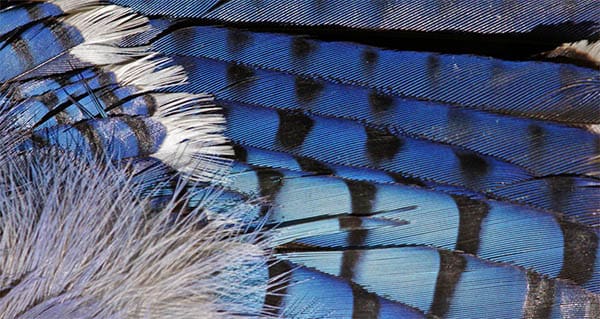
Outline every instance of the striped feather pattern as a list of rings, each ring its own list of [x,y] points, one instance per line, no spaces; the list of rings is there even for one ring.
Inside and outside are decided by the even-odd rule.
[[[268,215],[270,223],[279,224],[276,239],[277,244],[291,244],[315,248],[340,249],[426,245],[465,252],[498,262],[511,263],[536,270],[547,276],[570,279],[597,293],[600,285],[600,251],[598,232],[591,230],[553,214],[497,201],[479,200],[457,195],[448,195],[412,186],[364,182],[280,169],[254,168],[237,162],[232,171],[233,182],[227,187],[232,191],[250,196],[258,194],[267,199],[271,208]]]
[[[498,115],[461,108],[448,104],[402,98],[373,89],[339,84],[321,80],[252,68],[245,69],[234,64],[217,64],[211,68],[213,62],[206,63],[195,60],[185,60],[192,64],[201,64],[202,68],[195,68],[192,72],[197,88],[219,93],[221,99],[244,101],[263,106],[304,111],[319,115],[339,117],[361,121],[373,126],[383,127],[392,132],[430,139],[438,142],[452,144],[497,157],[524,167],[538,175],[565,173],[589,174],[598,170],[598,165],[589,162],[589,158],[597,152],[598,136],[586,131],[529,119],[509,118]],[[281,61],[277,55],[272,54],[271,59],[263,58],[269,54],[265,51],[255,55],[265,60]],[[205,49],[212,43],[222,43],[215,40],[202,43],[196,47]],[[216,49],[209,52],[226,52],[225,48]],[[161,39],[154,44],[162,49]],[[573,139],[580,140],[578,144],[567,142]],[[193,38],[206,39],[202,33]],[[313,92],[312,96],[301,93]],[[252,91],[247,94],[242,88]],[[259,39],[265,41],[274,41],[267,39]]]
[[[191,82],[177,89],[215,93],[227,119],[227,136],[235,143],[236,159],[226,197],[261,197],[264,204],[255,214],[269,216],[270,223],[277,226],[275,244],[287,266],[272,266],[272,277],[290,272],[290,283],[282,288],[288,295],[264,301],[269,306],[294,307],[296,293],[312,297],[321,291],[298,292],[321,283],[332,285],[342,278],[352,290],[352,318],[386,317],[378,307],[381,298],[418,311],[415,315],[454,318],[474,318],[481,314],[481,305],[497,318],[596,317],[600,280],[598,213],[600,190],[597,186],[599,136],[588,126],[598,122],[594,80],[598,70],[574,65],[532,60],[512,61],[474,55],[392,50],[347,42],[327,41],[305,36],[263,32],[232,27],[192,26],[187,21],[151,41],[154,48],[173,57],[189,73]],[[374,11],[360,12],[364,20],[350,18],[343,10],[364,4],[349,4],[318,19],[308,2],[279,8],[284,3],[228,1],[208,12],[207,21],[313,26],[311,19],[326,24],[343,15],[357,25],[331,24],[351,28],[386,29],[373,23]],[[476,33],[537,32],[522,24],[520,30],[486,29],[481,19],[471,24],[460,24],[464,31]],[[318,302],[310,309],[323,316],[345,318],[350,314],[328,302],[331,313],[320,312]],[[306,285],[292,278],[301,272],[314,272]],[[311,317],[309,308],[291,317]],[[335,8],[334,1],[326,1],[321,8]],[[582,308],[558,306],[574,302]],[[493,24],[499,28],[516,25]],[[460,5],[448,5],[458,12]],[[397,29],[414,31],[404,25]]]
[[[165,6],[157,2],[133,0],[111,0],[111,2],[132,7],[136,10],[148,15],[162,15],[192,18],[199,18],[221,22],[238,23],[268,23],[317,27],[318,26],[333,26],[360,29],[414,31],[424,32],[441,31],[456,31],[488,34],[507,33],[527,33],[546,26],[564,25],[561,31],[567,35],[580,37],[592,34],[597,31],[600,5],[592,0],[569,2],[550,0],[522,3],[510,1],[495,3],[473,0],[459,2],[390,0],[357,2],[338,0],[321,1],[317,0],[243,0],[217,1],[213,0],[193,1],[183,1],[177,6]]]
[[[594,302],[594,296],[564,281],[549,281],[536,275],[517,268],[485,263],[467,255],[455,254],[446,251],[420,247],[314,252],[283,253],[282,258],[342,278],[347,278],[370,292],[386,296],[392,300],[413,306],[433,316],[455,318],[477,318],[481,312],[480,304],[493,307],[495,317],[500,318],[511,318],[518,314],[525,315],[523,308],[534,313],[542,312],[551,317],[592,317],[596,315],[594,307],[589,306]],[[580,303],[578,308],[564,308],[557,306],[571,301],[576,298]],[[537,299],[537,304],[525,306]],[[352,267],[345,265],[357,261]]]
[[[66,0],[0,6],[0,60],[6,71],[0,75],[0,82],[21,85],[9,95],[19,120],[12,124],[32,137],[19,145],[21,150],[52,145],[93,157],[108,151],[112,160],[129,162],[132,178],[163,186],[152,194],[157,207],[177,194],[173,173],[179,169],[203,182],[187,188],[189,210],[217,196],[208,209],[212,215],[226,214],[243,202],[248,232],[265,227],[272,232],[270,264],[260,279],[274,283],[261,296],[265,316],[298,318],[600,318],[600,91],[596,47],[600,34],[600,4],[596,1],[390,1],[203,0],[168,3],[161,1],[109,0],[130,10],[107,6],[80,13]],[[124,20],[133,11],[150,16]],[[114,37],[103,30],[106,25],[118,31]],[[227,168],[227,179],[212,180]],[[225,142],[221,133],[233,144],[233,152]],[[199,157],[206,166],[197,168]]]
[[[320,42],[305,38],[274,34],[250,33],[242,30],[204,27],[195,27],[174,32],[156,41],[154,45],[158,50],[169,54],[203,57],[292,73],[304,76],[323,78],[347,84],[357,84],[371,89],[404,97],[496,112],[560,121],[582,123],[599,123],[600,119],[595,104],[580,103],[577,112],[569,112],[563,96],[552,94],[574,82],[597,76],[597,71],[569,65],[526,61],[522,62],[506,61],[469,55],[453,55],[423,52],[380,50],[350,43],[330,42]],[[315,99],[321,94],[320,90],[313,90]]]

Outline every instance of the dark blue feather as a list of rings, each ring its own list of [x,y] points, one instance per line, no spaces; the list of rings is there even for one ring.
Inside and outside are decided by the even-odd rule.
[[[46,18],[59,16],[64,14],[62,9],[54,4],[48,3],[38,3],[27,7],[22,6],[12,7],[0,11],[0,38],[4,37],[10,33],[22,27],[45,19]]]
[[[565,42],[596,41],[600,38],[600,3],[596,1],[438,1],[248,0],[164,1],[108,0],[151,17],[149,30],[127,18],[117,23],[118,9],[75,22],[63,19],[75,2],[11,1],[0,3],[0,93],[17,81],[20,87],[10,94],[11,112],[19,116],[13,126],[30,137],[19,150],[56,146],[89,157],[104,155],[114,162],[125,162],[153,208],[177,196],[178,179],[174,174],[205,154],[218,163],[211,148],[203,154],[196,145],[218,139],[221,111],[226,119],[226,136],[234,144],[235,156],[228,179],[215,184],[199,183],[185,188],[189,208],[208,203],[211,214],[227,214],[245,201],[247,230],[266,227],[271,231],[272,260],[259,276],[274,283],[264,292],[263,311],[275,317],[316,318],[592,318],[600,316],[600,224],[597,211],[600,200],[600,107],[598,64],[581,62],[595,57],[571,47],[553,50]],[[162,80],[163,85],[147,87],[145,73],[142,81],[123,81],[121,63],[146,53],[139,45],[148,45],[187,69],[189,82]],[[105,28],[88,23],[98,18],[127,29],[100,62],[93,62],[98,46],[72,55],[71,51]],[[187,99],[171,92],[214,93],[221,108],[205,107],[213,101],[204,96]],[[126,51],[124,61],[105,61],[117,47]],[[170,62],[148,66],[156,71],[172,66]],[[173,150],[178,147],[193,149],[182,156]],[[137,62],[157,62],[154,55]]]
[[[392,132],[459,146],[487,155],[496,157],[523,167],[537,176],[543,176],[564,173],[589,174],[600,170],[600,164],[591,162],[590,158],[597,152],[599,137],[589,131],[540,121],[494,114],[461,108],[448,104],[409,99],[386,94],[373,89],[333,83],[328,81],[294,76],[290,74],[252,68],[246,69],[240,66],[216,62],[213,69],[211,61],[185,59],[189,63],[199,65],[193,71],[196,87],[218,93],[220,99],[238,101],[267,107],[297,110],[323,116],[338,117],[359,121],[377,127],[382,127]],[[227,55],[228,50],[224,47],[209,49],[213,44],[226,42],[225,37],[215,39],[202,33],[204,27],[199,27],[191,34],[183,33],[186,29],[170,33],[168,37],[181,36],[182,41],[188,36],[203,42],[187,50],[191,45],[179,49],[178,54],[187,54],[220,58],[229,58],[233,61],[246,62],[254,58],[266,61],[285,61],[278,56],[286,51],[275,50],[271,55],[259,43],[267,42],[281,43],[280,39],[257,39],[257,44],[248,47],[265,50],[246,54],[242,51]],[[170,51],[164,43],[166,37],[158,41],[154,46]],[[301,93],[312,89],[312,97]],[[235,69],[242,75],[236,78]],[[216,29],[223,34],[225,29]],[[177,48],[176,42],[171,48]]]
[[[572,101],[561,95],[555,95],[556,91],[577,81],[587,79],[597,75],[597,71],[570,65],[528,61],[508,61],[472,55],[456,55],[420,52],[382,50],[367,46],[341,42],[323,42],[303,37],[210,27],[195,27],[178,30],[163,37],[153,44],[157,49],[168,54],[201,57],[238,63],[249,66],[275,70],[311,77],[318,77],[343,83],[357,85],[403,97],[412,98],[464,107],[558,121],[581,123],[600,123],[599,113],[596,104],[581,99],[577,112],[570,112],[568,106]],[[322,92],[314,90],[314,95],[317,99]]]
[[[366,128],[354,122],[328,118],[320,118],[281,112],[237,104],[227,106],[227,134],[235,142],[263,149],[289,153],[333,164],[367,168],[376,168],[438,183],[454,185],[485,192],[492,192],[494,188],[532,178],[528,173],[514,166],[487,157],[481,156],[442,145],[409,138],[398,137],[384,131]]]
[[[480,316],[484,304],[486,315],[497,318],[512,318],[524,316],[527,311],[542,311],[535,307],[541,307],[553,317],[559,317],[571,310],[583,317],[586,305],[594,303],[594,296],[583,290],[564,281],[547,279],[519,268],[488,263],[470,256],[422,247],[408,247],[381,249],[282,253],[282,257],[292,262],[352,281],[370,292],[386,296],[391,300],[403,303],[435,316],[451,318],[475,318]],[[566,310],[558,306],[572,298],[578,298],[582,307],[577,311],[573,309]],[[539,286],[541,281],[550,285]]]

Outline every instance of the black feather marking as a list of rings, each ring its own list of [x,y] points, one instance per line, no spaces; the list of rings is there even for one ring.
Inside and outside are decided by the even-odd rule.
[[[310,158],[298,156],[295,158],[298,163],[303,171],[312,172],[319,175],[334,175],[334,171],[329,168],[328,166],[323,163]]]
[[[347,245],[351,250],[345,250],[342,255],[342,260],[339,273],[341,278],[348,280],[351,284],[353,299],[353,319],[366,318],[377,318],[379,313],[380,303],[377,295],[366,291],[361,287],[352,281],[354,277],[356,267],[359,266],[362,250],[352,250],[352,248],[359,247],[364,244],[368,234],[368,229],[360,228],[362,224],[361,219],[353,216],[345,216],[339,218],[340,229],[345,230],[349,230],[348,234]],[[353,204],[353,214],[354,212],[354,196],[352,196]],[[352,188],[348,182],[347,183],[353,195]]]
[[[68,49],[73,47],[79,44],[79,42],[73,40],[78,38],[77,37],[73,38],[73,34],[78,32],[74,27],[64,24],[58,24],[47,21],[42,24],[49,28],[55,38],[60,44],[62,48]]]
[[[98,155],[102,154],[103,146],[102,140],[95,129],[91,127],[90,122],[84,121],[74,125],[74,128],[78,130],[85,138],[91,150],[92,154]]]
[[[375,50],[369,47],[365,47],[361,54],[364,70],[366,75],[372,75],[373,71],[374,71],[379,58],[378,52]]]
[[[537,162],[544,160],[540,156],[536,156],[542,153],[545,146],[545,136],[544,129],[539,125],[534,123],[527,126],[527,132],[529,133],[530,149],[531,149],[529,153],[532,157],[531,160]]]
[[[42,18],[46,17],[46,16],[42,10],[40,10],[40,7],[36,5],[25,8],[27,9],[26,10],[26,11],[31,21],[37,21]]]
[[[484,158],[477,154],[473,152],[465,151],[461,151],[455,150],[454,152],[460,163],[461,172],[465,179],[472,182],[476,181],[487,174],[490,168],[487,162]]]
[[[404,143],[401,138],[384,131],[375,129],[369,127],[365,127],[365,131],[367,136],[366,145],[368,156],[375,164],[379,164],[381,161],[392,159],[402,147]]]
[[[268,315],[271,315],[276,318],[282,308],[286,292],[291,280],[292,268],[288,261],[274,260],[270,260],[268,264],[268,269],[269,279],[271,283],[268,287],[263,306],[263,312]]]
[[[18,40],[9,42],[12,48],[19,57],[26,65],[25,69],[29,69],[35,66],[35,61],[34,57],[27,44],[23,39],[19,38]]]
[[[365,289],[354,283],[351,283],[352,294],[353,296],[353,300],[352,319],[373,318],[379,318],[379,312],[381,307],[378,295],[367,291]]]
[[[252,34],[243,30],[235,29],[227,29],[227,46],[228,50],[232,53],[236,53],[241,51],[247,46],[251,44],[253,40]]]
[[[387,111],[392,108],[394,103],[394,99],[391,95],[383,94],[373,89],[369,95],[369,105],[373,113],[379,113]]]
[[[59,99],[54,91],[50,91],[36,97],[36,99],[43,103],[48,109],[52,109],[58,105],[59,101]]]
[[[238,161],[246,163],[248,158],[248,156],[247,152],[245,148],[237,144],[233,144],[234,155],[234,159]]]
[[[237,64],[228,64],[226,72],[226,77],[229,84],[233,90],[240,92],[247,90],[249,80],[255,76],[255,71],[251,68],[243,65]]]
[[[282,146],[289,149],[298,147],[303,143],[310,132],[314,124],[313,119],[301,113],[293,112],[288,112],[281,110],[277,110],[279,118],[279,124],[277,134],[277,141]]]
[[[432,88],[437,88],[441,75],[441,71],[440,58],[438,54],[434,53],[431,54],[427,56],[427,73],[428,79]]]
[[[488,214],[490,209],[489,205],[485,202],[476,200],[464,196],[452,195],[459,211],[459,229],[455,249],[461,251],[472,254],[477,254],[479,249],[480,241],[481,226],[482,222]]]
[[[119,118],[130,128],[134,135],[135,135],[138,147],[138,155],[141,156],[148,155],[155,152],[155,147],[156,143],[152,134],[145,122],[139,118],[128,116],[123,116]]]
[[[580,224],[564,221],[560,221],[560,225],[563,233],[564,241],[564,249],[563,266],[558,277],[571,280],[578,284],[583,284],[593,276],[594,272],[594,266],[597,258],[596,254],[598,247],[598,235],[592,230]]]
[[[324,88],[323,84],[314,79],[297,76],[295,79],[295,91],[297,100],[301,103],[309,103],[315,100],[321,93]]]
[[[551,207],[552,210],[559,212],[563,211],[565,206],[568,201],[570,196],[575,190],[575,183],[574,179],[568,176],[561,176],[556,178],[549,178],[547,181],[550,193]]]
[[[315,45],[303,37],[293,37],[291,44],[291,49],[292,57],[296,60],[302,61],[308,57],[315,49]]]
[[[260,196],[264,198],[268,201],[267,205],[262,205],[261,209],[261,213],[263,216],[267,214],[269,209],[269,205],[268,204],[272,203],[275,197],[283,185],[284,181],[284,175],[277,170],[264,168],[256,169],[259,185],[259,192]]]
[[[555,294],[555,282],[536,273],[528,270],[527,275],[527,281],[528,285],[527,295],[525,301],[523,317],[525,319],[546,319],[551,318],[552,310],[554,304]]]
[[[404,185],[413,185],[422,187],[426,187],[426,184],[422,181],[418,179],[407,176],[397,173],[391,172],[387,172],[387,176],[388,175],[393,178],[395,182]]]
[[[368,216],[372,214],[372,208],[376,193],[376,188],[374,184],[369,182],[364,181],[360,181],[344,180],[349,190],[351,198],[352,211],[352,215],[359,216]]]
[[[154,115],[157,109],[157,105],[156,101],[151,95],[147,94],[146,93],[143,97],[144,102],[147,108],[148,114],[150,116]]]
[[[467,262],[464,256],[447,251],[441,250],[439,251],[440,261],[440,266],[436,282],[434,296],[428,314],[436,317],[443,318],[447,313],[450,307],[455,290],[462,274],[466,270]]]
[[[90,98],[94,99],[100,98],[108,110],[112,107],[112,106],[120,101],[120,98],[115,94],[113,90],[108,89],[115,84],[111,76],[105,72],[99,71],[101,72],[97,72],[97,77],[99,84],[99,90],[96,91],[100,94],[94,94],[94,92],[90,92]],[[85,79],[81,78],[82,84],[88,86],[88,85]]]
[[[362,224],[361,219],[353,216],[345,216],[339,218],[339,225],[341,230],[348,230],[347,247],[351,249],[343,251],[341,266],[340,267],[339,276],[349,281],[353,279],[356,267],[359,263],[360,257],[362,251],[353,249],[354,248],[362,246],[365,242],[368,230],[360,228]]]

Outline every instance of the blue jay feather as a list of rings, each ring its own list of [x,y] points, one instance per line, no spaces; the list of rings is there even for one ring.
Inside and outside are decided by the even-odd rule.
[[[159,206],[185,196],[184,212],[202,209],[229,217],[236,210],[244,210],[235,227],[245,228],[252,239],[254,229],[269,229],[270,237],[259,242],[269,248],[267,265],[260,265],[255,281],[259,297],[248,302],[267,318],[600,318],[600,3],[596,1],[467,1],[211,0],[161,1],[109,0],[113,5],[59,1],[10,1],[0,7],[0,80],[9,122],[22,137],[10,146],[23,154],[53,146],[86,159],[105,156],[112,165],[125,165],[151,203]],[[178,193],[179,173],[198,181]],[[240,318],[254,315],[235,308]]]

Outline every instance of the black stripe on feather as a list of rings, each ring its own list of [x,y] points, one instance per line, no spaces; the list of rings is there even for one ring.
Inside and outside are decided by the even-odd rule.
[[[260,196],[267,200],[268,204],[263,204],[261,208],[261,215],[266,215],[269,210],[269,204],[271,204],[283,185],[284,181],[283,174],[277,170],[273,169],[261,168],[256,170],[256,174],[258,178],[259,184],[259,190]]]
[[[149,129],[147,124],[140,118],[133,117],[129,116],[123,116],[119,118],[128,126],[135,136],[137,143],[139,157],[140,156],[148,155],[156,151],[155,148],[156,142],[154,137]]]
[[[551,318],[553,305],[554,305],[555,293],[555,282],[534,272],[530,271],[527,274],[527,295],[525,300],[523,316],[524,319],[547,319]]]
[[[452,195],[459,211],[459,229],[455,249],[467,253],[476,255],[479,249],[481,232],[481,226],[483,221],[489,212],[490,208],[487,203],[469,198],[465,196]]]
[[[351,283],[353,299],[352,319],[369,318],[378,318],[379,310],[380,306],[377,294],[370,293],[360,286],[353,282],[356,267],[360,264],[362,250],[354,250],[355,247],[361,247],[364,243],[368,234],[368,229],[361,229],[362,219],[352,216],[345,216],[339,218],[340,229],[344,230],[348,230],[347,247],[352,250],[345,250],[342,254],[341,268],[338,275]],[[357,185],[351,186],[352,183],[347,182],[352,195],[353,214],[355,214],[355,195],[357,188],[370,189],[367,185]]]
[[[287,112],[282,110],[278,110],[279,120],[279,125],[277,133],[277,140],[282,147],[287,148],[295,148],[303,144],[303,143],[315,123],[310,117],[298,112]]]
[[[447,314],[451,304],[454,292],[463,272],[466,270],[467,262],[464,256],[449,251],[439,250],[440,262],[440,266],[437,279],[436,278],[435,293],[428,314],[437,317],[442,318]]]
[[[282,309],[283,303],[287,289],[290,283],[292,268],[289,262],[281,260],[271,259],[268,263],[268,272],[270,284],[267,290],[263,306],[263,312],[268,315],[272,315],[274,317],[278,317],[278,315]]]
[[[386,160],[392,159],[402,148],[404,143],[400,137],[391,134],[385,131],[376,129],[366,126],[365,130],[367,138],[366,141],[366,146],[369,158],[376,165]]]
[[[593,276],[594,272],[594,266],[597,258],[596,254],[598,247],[598,234],[591,229],[580,224],[566,221],[559,221],[563,233],[564,241],[564,255],[563,266],[558,277],[571,280],[578,284],[583,284]]]

